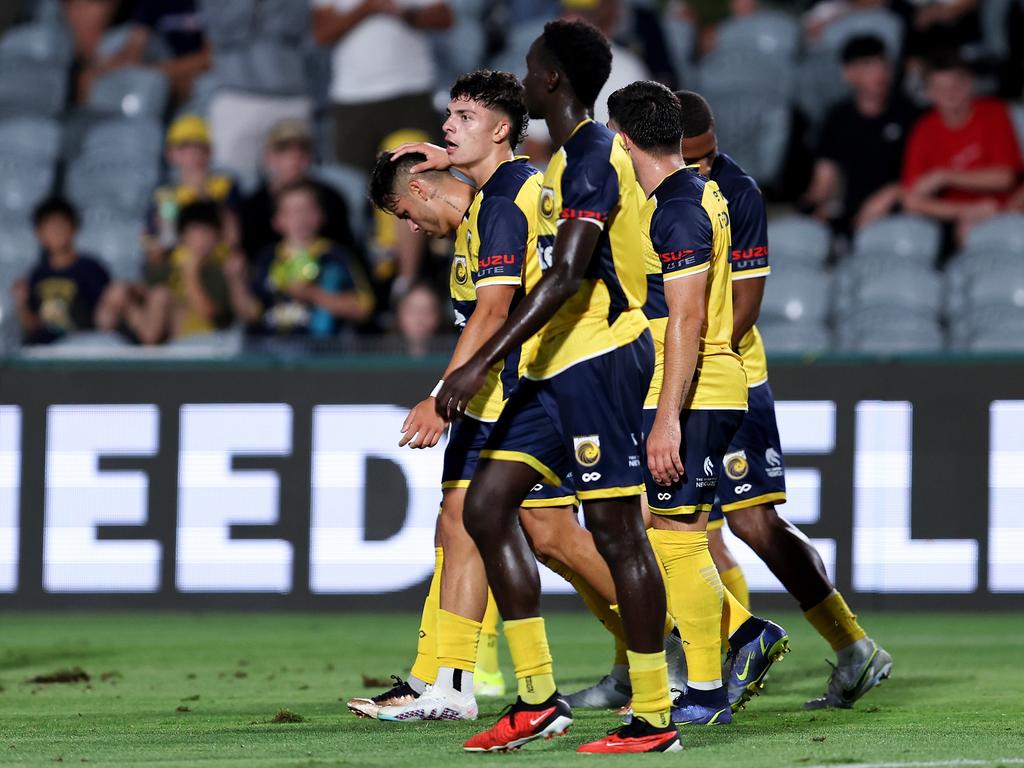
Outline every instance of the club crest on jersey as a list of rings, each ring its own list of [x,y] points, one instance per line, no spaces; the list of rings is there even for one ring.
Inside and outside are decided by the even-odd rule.
[[[575,456],[576,460],[581,466],[588,467],[594,466],[600,459],[601,454],[600,449],[600,439],[598,435],[573,437]]]
[[[545,218],[549,218],[553,215],[555,206],[554,203],[554,190],[549,187],[543,187],[540,198],[540,212]]]
[[[455,282],[460,286],[466,284],[469,276],[469,274],[466,257],[460,255],[454,257],[453,266],[453,274]]]
[[[732,453],[726,454],[723,460],[726,475],[732,480],[740,480],[748,475],[749,469],[749,464],[744,450],[740,450]]]

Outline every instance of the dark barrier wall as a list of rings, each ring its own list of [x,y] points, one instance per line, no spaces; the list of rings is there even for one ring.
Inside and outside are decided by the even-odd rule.
[[[398,450],[399,427],[408,407],[429,392],[444,361],[409,362],[365,359],[289,366],[264,362],[111,364],[0,364],[0,610],[100,607],[393,609],[418,607],[430,572],[442,451]],[[777,362],[771,367],[791,498],[784,511],[814,539],[839,586],[857,607],[940,608],[1024,607],[1024,362],[876,362],[838,361],[803,364]],[[750,552],[733,540],[761,605],[788,604],[777,583]],[[575,604],[555,577],[547,575],[548,605]]]

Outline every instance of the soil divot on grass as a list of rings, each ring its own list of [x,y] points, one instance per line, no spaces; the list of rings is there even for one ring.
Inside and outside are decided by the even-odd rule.
[[[306,722],[306,718],[300,714],[290,711],[292,710],[282,707],[272,719],[264,721],[252,721],[252,725],[276,724],[299,723]]]
[[[201,698],[199,694],[195,694],[181,699],[179,700],[187,702],[193,701],[197,701]]]
[[[363,687],[367,688],[390,687],[394,685],[394,681],[390,679],[386,679],[372,676],[362,673],[361,675]]]
[[[38,684],[49,684],[68,683],[87,682],[91,679],[89,674],[80,667],[76,667],[70,668],[60,669],[50,673],[38,675],[29,679],[27,682]]]

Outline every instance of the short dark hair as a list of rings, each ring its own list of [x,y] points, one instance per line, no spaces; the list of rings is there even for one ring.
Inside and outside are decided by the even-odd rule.
[[[222,224],[220,207],[216,203],[209,201],[200,201],[189,204],[179,211],[177,219],[177,232],[180,238],[191,226],[205,226],[220,232]]]
[[[670,89],[662,84],[652,81],[637,81],[610,94],[608,101],[609,117],[642,150],[663,153],[678,153],[682,136],[681,110],[679,101]]]
[[[680,104],[681,128],[685,137],[696,137],[714,128],[714,117],[710,105],[702,95],[693,91],[682,90],[674,92]]]
[[[854,36],[845,43],[841,50],[840,57],[841,63],[845,65],[868,58],[887,58],[887,49],[882,39],[874,35],[867,34]]]
[[[312,182],[306,179],[300,179],[283,186],[274,196],[273,207],[275,215],[280,209],[283,199],[290,194],[298,192],[305,192],[312,196],[319,207],[320,205],[320,198],[318,189]]]
[[[392,160],[393,153],[388,150],[379,154],[369,182],[369,197],[375,207],[390,213],[404,191],[403,186],[412,175],[411,168],[427,160],[423,153],[412,153],[403,155],[396,160]],[[430,170],[415,175],[419,177],[433,176],[435,180],[449,175],[445,172]]]
[[[59,216],[69,221],[73,228],[77,229],[80,222],[78,213],[74,206],[65,198],[60,196],[52,196],[39,203],[34,210],[32,218],[33,224],[37,228],[47,219],[54,216]]]
[[[524,99],[524,90],[522,84],[516,76],[510,73],[484,69],[460,76],[449,91],[451,100],[465,99],[477,102],[491,109],[502,112],[509,118],[511,126],[509,138],[510,145],[514,149],[525,139],[528,120],[528,114]]]
[[[971,75],[973,74],[973,69],[967,61],[955,51],[949,50],[941,50],[933,53],[926,61],[926,73],[930,75],[936,72],[944,72],[959,71]]]
[[[556,65],[565,75],[575,95],[586,108],[592,109],[601,90],[607,81],[611,70],[612,54],[609,41],[595,26],[582,21],[556,20],[546,23],[542,37],[544,49]]]

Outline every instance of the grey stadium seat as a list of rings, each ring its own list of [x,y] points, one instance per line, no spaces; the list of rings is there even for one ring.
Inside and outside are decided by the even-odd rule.
[[[316,179],[333,188],[345,201],[348,210],[352,232],[358,240],[364,238],[368,229],[367,208],[367,174],[360,168],[342,164],[324,164],[313,168],[312,174]]]
[[[46,160],[35,160],[31,158],[24,158],[16,154],[0,151],[0,209],[9,214],[20,214],[26,217],[30,215],[31,211],[52,189],[55,175],[53,162]]]
[[[89,93],[88,106],[96,111],[122,114],[126,117],[161,117],[166,107],[169,94],[168,78],[157,70],[143,67],[126,67],[111,72],[97,79]]]
[[[966,290],[977,277],[992,274],[997,275],[1020,270],[1022,262],[1022,255],[1008,251],[987,248],[979,251],[968,250],[956,255],[947,265],[945,270],[947,285],[947,307],[951,318],[964,311],[967,306]]]
[[[806,353],[810,354],[828,352],[832,346],[831,334],[825,323],[813,322],[801,323],[779,322],[759,322],[758,327],[769,355],[777,353],[792,354]]]
[[[717,47],[725,51],[756,51],[765,55],[793,58],[797,53],[800,42],[800,29],[792,14],[776,11],[761,11],[748,16],[732,18],[724,22],[719,26],[717,34]]]
[[[1024,256],[1024,214],[1002,214],[994,217],[977,225],[970,231],[965,244],[966,249],[973,251],[996,250]]]
[[[968,308],[992,305],[1006,305],[1024,308],[1024,265],[1019,265],[1014,269],[1009,269],[977,274],[965,287],[965,303]]]
[[[143,262],[140,244],[141,226],[131,221],[94,226],[87,222],[80,231],[76,242],[81,251],[92,255],[102,260],[115,279],[136,280],[140,275]]]
[[[937,317],[943,308],[945,296],[944,279],[935,271],[897,263],[894,267],[883,271],[863,271],[849,287],[844,300],[837,308],[843,317],[866,309],[879,308],[897,308]]]
[[[998,304],[995,303],[966,309],[951,317],[951,341],[953,348],[963,350],[1000,350],[1004,351],[1019,350],[1024,346],[1024,307],[1008,304]]]
[[[151,118],[122,118],[103,121],[89,128],[82,143],[81,151],[83,155],[109,157],[123,155],[140,158],[150,163],[159,163],[164,145],[164,132],[160,122]]]
[[[904,28],[902,19],[895,13],[883,8],[873,8],[848,14],[828,24],[823,31],[820,42],[821,47],[838,54],[849,40],[860,35],[874,35],[882,40],[891,59],[898,60],[903,48]]]
[[[830,276],[826,273],[810,270],[803,271],[781,272],[774,275],[767,281],[760,316],[766,321],[811,322],[823,322],[828,314],[831,290]]]
[[[697,90],[706,95],[710,92],[730,92],[741,91],[750,93],[753,98],[781,100],[787,101],[792,98],[796,82],[796,68],[788,57],[764,54],[754,51],[735,51],[718,48],[702,59],[698,72]]]
[[[53,63],[65,68],[70,64],[73,57],[73,45],[67,30],[61,25],[49,23],[35,23],[16,26],[10,29],[0,37],[0,58],[22,58],[38,63]]]
[[[66,193],[81,210],[91,207],[113,208],[130,216],[141,216],[148,206],[151,194],[159,179],[157,167],[138,163],[135,159],[99,158],[82,157],[74,161],[70,166],[65,184]]]
[[[693,73],[697,36],[696,28],[692,21],[684,17],[674,8],[670,4],[666,4],[665,10],[661,13],[661,24],[665,41],[673,68],[679,80],[684,86],[689,88],[693,86],[691,80]]]
[[[702,86],[702,92],[710,104],[715,114],[716,132],[721,146],[729,147],[733,157],[749,174],[763,184],[771,184],[779,177],[788,143],[792,119],[790,107],[786,101],[759,90],[706,88]]]
[[[22,158],[53,162],[58,158],[61,148],[61,127],[57,121],[47,117],[37,116],[27,116],[10,118],[0,121],[0,150],[21,156]]]
[[[67,83],[67,75],[63,66],[51,63],[39,63],[20,58],[0,58],[0,110],[7,115],[32,115],[55,116],[61,112],[65,103]]]
[[[874,307],[847,316],[837,327],[839,348],[843,351],[882,354],[893,354],[941,351],[945,346],[945,335],[936,319],[896,307],[885,309]]]
[[[831,232],[825,224],[811,217],[805,216],[790,216],[770,220],[768,226],[769,253],[773,263],[781,268],[791,265],[795,267],[820,269],[828,259],[831,241]]]
[[[25,273],[35,264],[39,257],[40,247],[33,233],[29,223],[23,219],[17,222],[4,220],[0,220],[0,272],[17,276]]]
[[[854,238],[854,252],[859,253],[881,253],[890,254],[906,262],[923,265],[933,265],[940,251],[942,234],[939,224],[935,221],[922,216],[906,215],[893,215],[878,221],[859,231]]]

